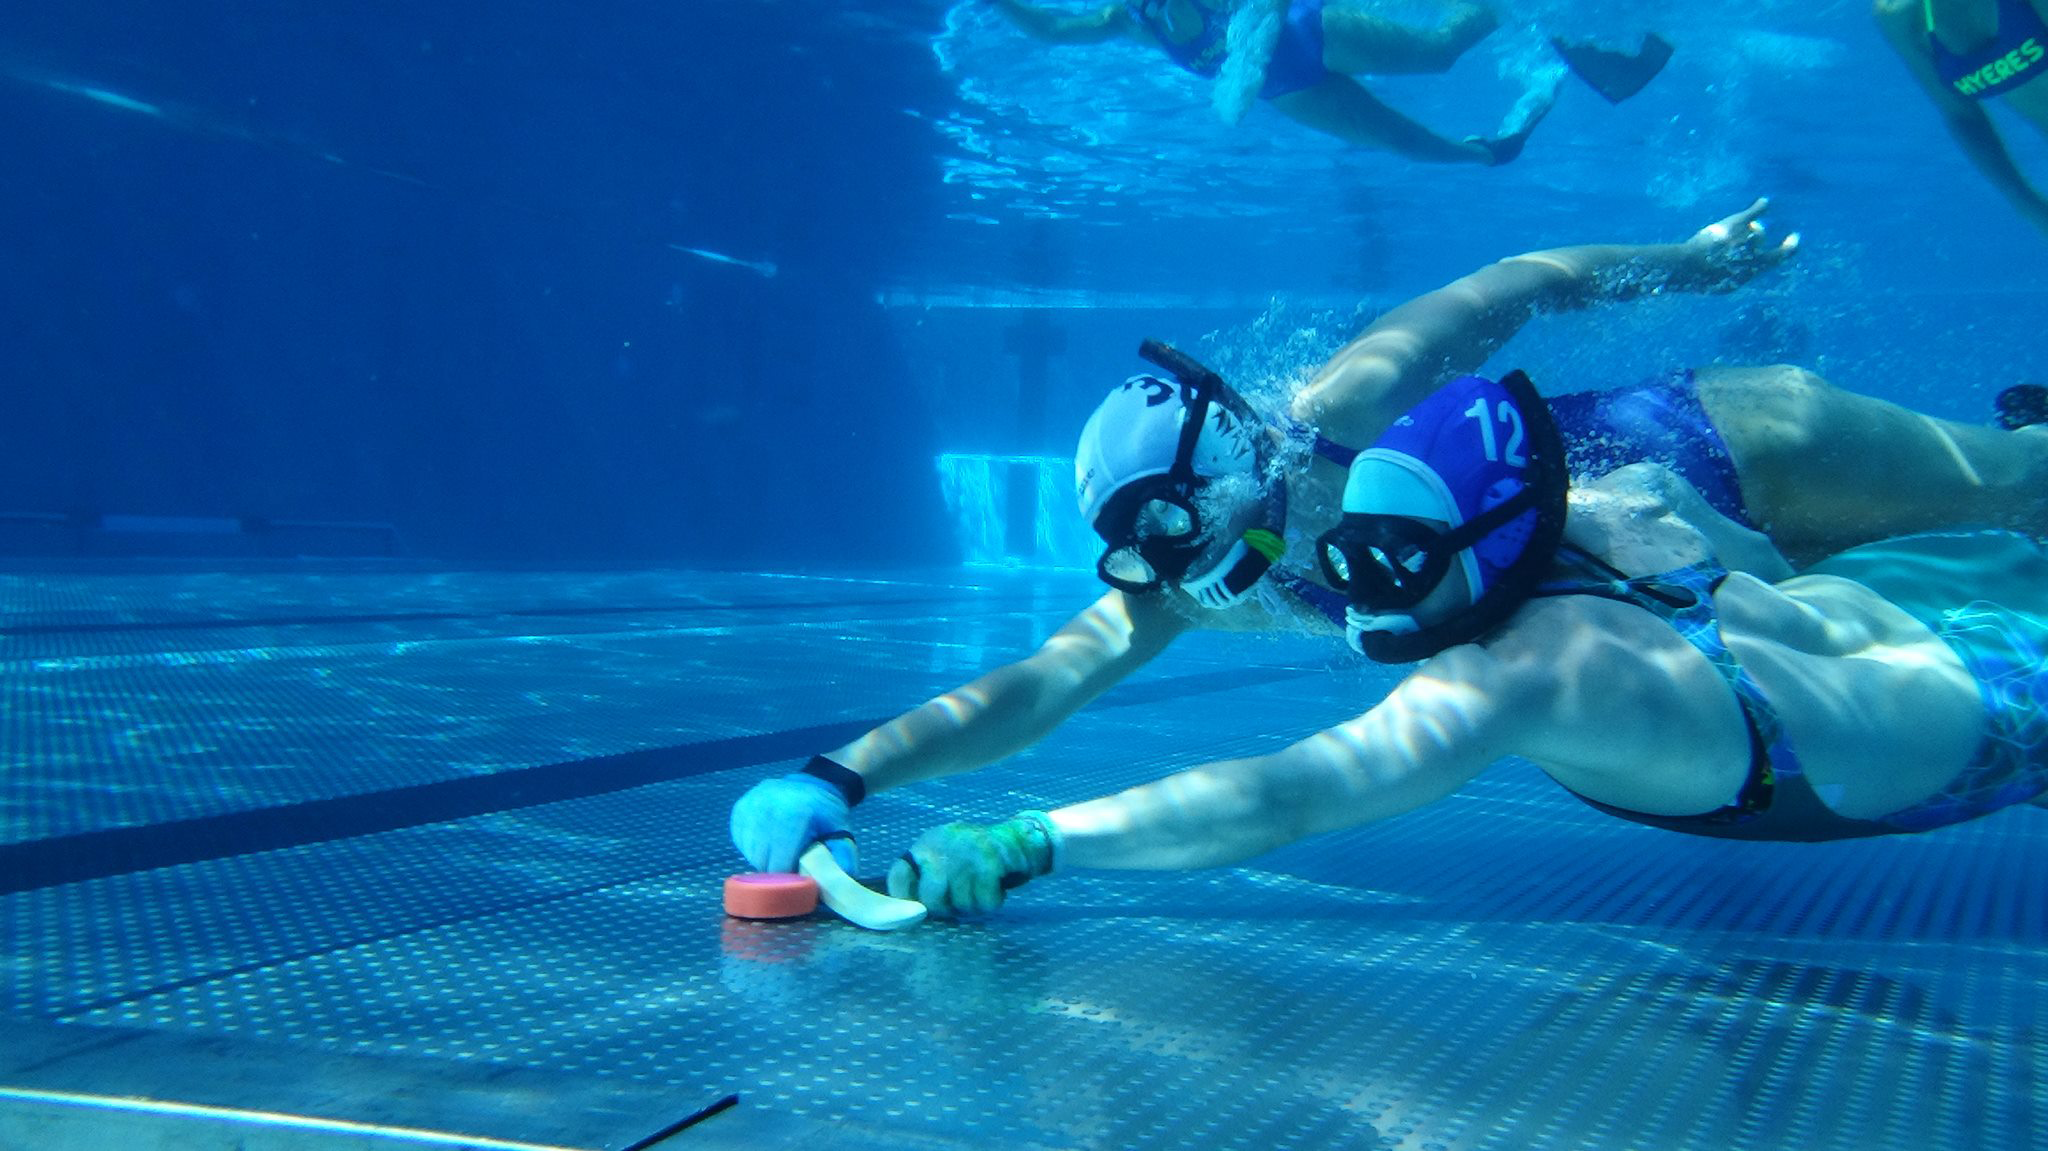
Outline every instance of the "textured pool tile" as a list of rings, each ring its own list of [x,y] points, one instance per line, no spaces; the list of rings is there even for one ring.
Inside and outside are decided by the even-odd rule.
[[[2045,1141],[2036,1099],[2047,1058],[2038,988],[2048,981],[2048,816],[2025,810],[1928,837],[1824,847],[1700,843],[1609,821],[1570,801],[1527,766],[1501,768],[1435,809],[1276,852],[1249,867],[1181,876],[1068,875],[1028,885],[992,921],[873,936],[828,918],[746,924],[717,914],[731,799],[789,761],[715,770],[646,787],[140,871],[0,897],[0,1001],[16,1080],[83,1092],[139,1080],[191,1095],[199,1048],[229,1060],[379,1068],[352,1097],[321,1074],[251,1087],[269,1106],[401,1117],[442,1083],[478,1092],[465,1130],[499,1138],[603,1146],[623,1130],[618,1100],[692,1100],[736,1090],[745,1102],[686,1145],[876,1147],[1471,1149],[2017,1147]],[[795,728],[902,706],[1027,647],[1063,619],[1065,597],[1007,588],[994,615],[985,593],[928,581],[917,594],[957,603],[796,614],[767,604],[705,629],[650,615],[535,637],[422,619],[416,644],[386,618],[357,646],[344,623],[322,622],[327,680],[362,690],[315,692],[273,673],[300,657],[254,647],[235,690],[187,644],[154,661],[121,632],[145,678],[66,668],[7,717],[15,747],[96,747],[121,734],[108,693],[143,692],[152,727],[106,777],[71,772],[64,757],[21,756],[8,775],[11,804],[44,804],[73,821],[229,808],[258,812],[281,796],[361,794],[406,781],[676,742],[679,734]],[[1027,754],[983,772],[875,797],[860,810],[865,869],[876,872],[925,825],[1071,801],[1218,756],[1256,754],[1360,710],[1392,681],[1319,645],[1200,636]],[[603,604],[602,591],[498,573],[476,588],[414,589],[425,615],[438,595],[510,619],[522,605]],[[40,1064],[23,1036],[37,1029],[145,1039]],[[249,615],[333,594],[250,587]],[[526,1084],[525,1104],[489,1102],[496,1081]],[[254,736],[220,739],[228,702]],[[415,720],[460,736],[414,739]]]

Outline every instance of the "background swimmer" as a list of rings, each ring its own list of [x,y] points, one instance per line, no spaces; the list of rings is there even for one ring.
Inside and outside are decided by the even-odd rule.
[[[2048,85],[2040,81],[2048,72],[2048,9],[2038,0],[1876,0],[1874,12],[1880,27],[1941,114],[1948,131],[1983,176],[2033,225],[2048,233],[2048,201],[2017,166],[1984,104],[1999,99],[2044,135],[2048,135]]]
[[[1128,37],[1153,44],[1190,73],[1228,80],[1217,100],[1234,119],[1253,93],[1294,121],[1357,146],[1389,151],[1424,162],[1500,165],[1515,159],[1557,95],[1554,86],[1526,92],[1499,135],[1453,140],[1440,135],[1380,100],[1351,75],[1443,72],[1499,25],[1491,9],[1473,4],[1449,4],[1436,24],[1419,28],[1383,18],[1363,6],[1319,0],[1245,0],[1236,6],[1217,0],[1133,0],[1077,11],[1010,0],[993,0],[1022,30],[1049,43],[1083,44]],[[1558,45],[1566,61],[1609,100],[1625,99],[1650,81],[1669,59],[1670,47],[1653,35],[1635,55]]]

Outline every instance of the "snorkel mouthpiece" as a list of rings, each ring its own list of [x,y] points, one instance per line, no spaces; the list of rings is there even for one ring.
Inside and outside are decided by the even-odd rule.
[[[1247,581],[1233,590],[1229,577],[1252,554],[1243,540],[1238,540],[1219,563],[1201,575],[1183,579],[1180,583],[1181,589],[1203,607],[1218,610],[1231,606],[1242,599],[1252,581]]]
[[[1412,615],[1399,613],[1374,614],[1362,611],[1355,605],[1346,609],[1347,639],[1356,651],[1365,654],[1361,644],[1361,637],[1367,634],[1378,633],[1396,636],[1414,634],[1420,630],[1420,625]]]

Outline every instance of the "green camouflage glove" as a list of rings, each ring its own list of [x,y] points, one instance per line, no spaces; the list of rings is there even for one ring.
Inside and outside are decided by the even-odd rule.
[[[1026,812],[991,827],[959,822],[926,831],[892,867],[887,881],[891,896],[919,901],[936,917],[991,913],[1002,904],[1005,891],[1053,870],[1058,852],[1059,833],[1045,812]]]

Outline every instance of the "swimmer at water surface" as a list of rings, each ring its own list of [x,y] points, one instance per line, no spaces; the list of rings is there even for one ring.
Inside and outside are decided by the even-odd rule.
[[[2048,131],[2048,25],[2048,0],[1876,0],[1874,11],[1880,27],[1941,114],[1948,131],[1978,171],[2035,227],[2048,234],[2048,201],[2016,163],[1985,106],[1995,99],[2046,136]]]
[[[1493,137],[1445,138],[1379,99],[1352,76],[1443,72],[1499,25],[1491,9],[1472,3],[1445,3],[1440,20],[1428,26],[1413,26],[1381,17],[1360,4],[1323,0],[1133,0],[1081,9],[1059,8],[1017,0],[993,0],[1024,32],[1049,43],[1081,44],[1131,38],[1155,46],[1185,70],[1204,77],[1224,76],[1249,99],[1254,94],[1289,119],[1357,146],[1393,152],[1423,162],[1499,165],[1515,159],[1556,95],[1554,86],[1526,93],[1511,122]],[[1632,54],[1553,42],[1571,68],[1610,101],[1618,102],[1644,87],[1670,59],[1670,45],[1652,35]]]

